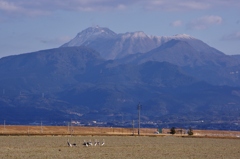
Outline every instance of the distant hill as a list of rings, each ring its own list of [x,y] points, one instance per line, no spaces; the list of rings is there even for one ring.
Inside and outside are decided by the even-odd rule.
[[[69,109],[71,105],[57,98],[55,94],[58,92],[63,90],[78,83],[75,76],[83,74],[88,68],[104,61],[97,52],[85,47],[73,47],[69,48],[60,48],[40,51],[32,53],[18,55],[6,57],[0,59],[0,87],[1,93],[0,98],[1,116],[3,119],[22,120],[34,120],[35,118],[39,120],[41,116],[42,119],[47,118],[52,118],[58,120],[63,117],[62,112],[66,113],[64,109]],[[57,112],[61,114],[57,118],[54,114]],[[51,117],[46,114],[52,114]],[[37,116],[38,113],[42,114]]]
[[[89,67],[103,61],[103,60],[97,52],[85,47],[72,47],[70,48],[60,48],[40,51],[32,53],[24,54],[13,56],[5,57],[0,60],[0,74],[1,78],[0,87],[3,88],[7,86],[14,90],[15,89],[21,90],[22,89],[32,92],[38,91],[42,92],[53,91],[58,91],[56,90],[48,90],[56,85],[56,89],[61,85],[67,83],[72,84],[76,83],[75,75],[84,73],[87,69]]]

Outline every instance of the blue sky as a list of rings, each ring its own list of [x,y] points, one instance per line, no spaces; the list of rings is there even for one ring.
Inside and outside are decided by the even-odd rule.
[[[229,55],[236,54],[240,54],[240,0],[120,0],[37,0],[0,0],[0,57],[59,47],[66,42],[75,37],[77,33],[89,27],[97,25],[108,28],[117,33],[121,33],[137,31],[144,31],[147,35],[169,36],[177,34],[187,34],[203,41],[209,45]]]

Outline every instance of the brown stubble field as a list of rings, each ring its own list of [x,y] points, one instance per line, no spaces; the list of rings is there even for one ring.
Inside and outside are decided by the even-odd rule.
[[[44,159],[42,158],[51,159],[81,158],[114,159],[118,159],[122,158],[127,159],[137,159],[168,158],[193,158],[198,159],[209,158],[226,158],[231,159],[240,157],[240,139],[228,139],[198,138],[194,138],[167,136],[163,137],[149,136],[94,136],[90,135],[88,136],[0,136],[0,158],[5,159],[24,159],[28,158],[35,159]],[[84,140],[90,141],[89,140],[93,141],[96,139],[100,140],[105,139],[105,146],[91,146],[87,147],[82,144]],[[78,147],[68,147],[67,142],[68,138],[72,143],[76,143]]]

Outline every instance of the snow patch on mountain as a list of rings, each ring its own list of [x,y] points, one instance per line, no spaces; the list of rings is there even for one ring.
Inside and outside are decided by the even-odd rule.
[[[195,39],[195,38],[189,35],[185,34],[177,34],[173,36],[172,37],[172,38],[177,39]]]

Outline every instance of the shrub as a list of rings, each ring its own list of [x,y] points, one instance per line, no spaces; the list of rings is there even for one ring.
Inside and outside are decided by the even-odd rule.
[[[170,130],[170,134],[174,135],[176,132],[175,127],[172,127]]]
[[[188,133],[188,135],[193,135],[193,131],[192,128],[189,128]]]

